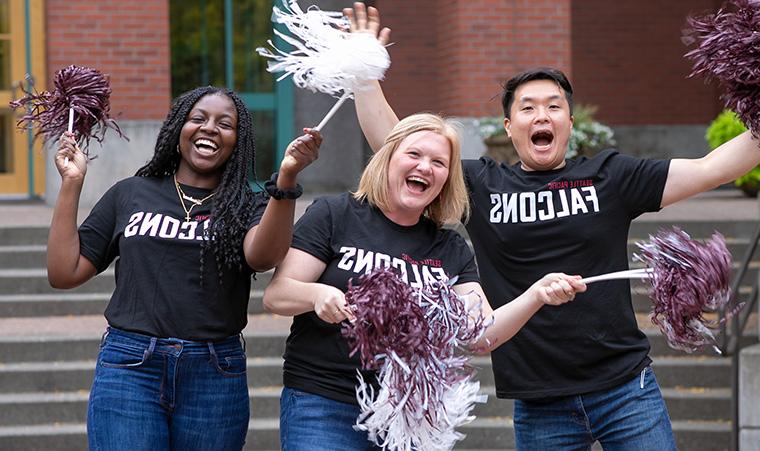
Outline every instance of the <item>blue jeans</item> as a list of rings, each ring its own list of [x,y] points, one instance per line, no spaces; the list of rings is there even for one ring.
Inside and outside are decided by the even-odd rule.
[[[668,413],[657,382],[651,367],[647,367],[640,374],[630,381],[610,389],[581,395],[555,398],[537,401],[515,400],[514,415],[516,445],[517,451],[550,450],[590,450],[593,443],[598,440],[605,451],[667,451],[676,449]]]
[[[280,403],[280,436],[282,451],[339,451],[378,450],[373,443],[369,441],[366,433],[354,430],[353,427],[360,412],[359,406],[332,400],[321,396],[285,387],[282,392]]]
[[[166,450],[241,450],[244,444],[249,420],[249,403],[246,376],[246,359],[241,337],[235,336],[219,342],[195,342],[177,339],[162,339],[109,328],[102,341],[89,401],[87,426],[90,451],[109,450],[141,451]]]

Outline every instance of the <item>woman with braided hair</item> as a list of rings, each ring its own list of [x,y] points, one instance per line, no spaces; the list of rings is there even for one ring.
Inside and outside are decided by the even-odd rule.
[[[77,208],[86,170],[86,159],[70,132],[61,137],[55,161],[63,180],[53,215],[48,244],[48,280],[54,288],[71,288],[81,285],[116,261],[116,288],[105,312],[108,328],[101,343],[88,409],[88,441],[92,450],[198,450],[238,450],[243,447],[249,419],[246,361],[241,333],[246,324],[250,282],[253,272],[269,270],[283,259],[291,242],[295,200],[302,191],[295,181],[298,173],[316,159],[322,136],[311,128],[288,145],[278,175],[265,185],[268,196],[254,193],[247,184],[254,167],[254,141],[251,115],[235,92],[222,88],[202,87],[180,95],[174,102],[159,133],[153,158],[132,177],[118,182],[100,200],[77,230]]]

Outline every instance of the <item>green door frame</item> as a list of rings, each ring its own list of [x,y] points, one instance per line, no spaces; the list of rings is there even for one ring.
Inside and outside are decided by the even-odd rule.
[[[282,160],[285,148],[292,138],[293,134],[293,87],[291,81],[274,82],[274,93],[262,93],[240,92],[240,97],[248,108],[253,111],[270,111],[274,112],[275,130],[275,164]],[[233,21],[232,0],[225,0],[224,6],[225,22],[225,48],[226,82],[227,87],[234,90],[233,31]],[[280,38],[275,35],[273,41],[278,48],[283,48],[287,44]],[[286,31],[282,24],[274,24],[274,27],[280,31]],[[281,5],[288,0],[273,0],[276,4]]]

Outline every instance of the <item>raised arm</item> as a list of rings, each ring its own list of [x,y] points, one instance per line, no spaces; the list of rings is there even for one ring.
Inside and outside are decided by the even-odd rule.
[[[263,303],[267,311],[284,316],[292,316],[313,311],[323,320],[330,323],[338,323],[346,319],[353,320],[354,317],[346,303],[344,293],[340,290],[332,286],[316,282],[327,267],[325,263],[308,253],[291,247],[284,260],[278,267],[271,281],[264,292]]]
[[[378,81],[369,81],[355,90],[355,102],[358,119],[363,132],[373,152],[377,152],[382,146],[387,135],[399,120],[386,99]],[[390,37],[390,28],[380,28],[380,18],[378,10],[373,7],[366,8],[362,2],[355,2],[353,8],[345,8],[343,12],[349,20],[351,33],[366,33],[376,37],[383,46],[388,44]]]
[[[262,271],[268,270],[280,263],[287,253],[291,243],[296,199],[278,199],[270,198],[260,223],[252,228],[246,235],[244,241],[244,252],[247,263],[253,270]],[[322,142],[322,135],[316,130],[304,128],[305,134],[297,138],[288,145],[278,173],[276,185],[279,190],[293,190],[297,184],[297,176],[300,171],[317,159],[319,148]]]
[[[534,284],[522,294],[513,300],[495,310],[491,308],[479,283],[471,282],[455,285],[454,290],[461,296],[469,295],[470,300],[479,297],[482,301],[481,313],[485,319],[493,315],[494,322],[486,331],[484,335],[473,348],[474,352],[483,353],[492,351],[513,337],[543,305],[559,305],[574,299],[575,294],[586,290],[585,284],[581,283],[579,276],[570,276],[560,273],[553,273],[545,276]]]
[[[760,163],[760,141],[752,137],[751,133],[747,131],[720,146],[702,158],[694,159],[675,159],[671,161],[662,199],[661,206],[664,207],[696,194],[729,182],[739,177]]]
[[[49,284],[55,288],[72,288],[80,285],[94,276],[97,271],[93,264],[80,254],[80,244],[77,226],[77,212],[82,188],[86,172],[86,158],[76,144],[73,133],[65,132],[59,140],[59,147],[55,157],[55,164],[62,178],[61,187],[54,209],[49,234],[47,248],[47,271]]]

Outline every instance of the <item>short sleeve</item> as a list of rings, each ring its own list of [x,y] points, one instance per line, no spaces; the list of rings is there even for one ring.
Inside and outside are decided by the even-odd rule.
[[[268,197],[262,192],[258,192],[253,195],[254,199],[253,206],[254,211],[250,221],[247,226],[248,230],[259,224],[263,216],[265,211],[268,204]]]
[[[614,164],[610,165],[611,173],[611,180],[616,183],[619,195],[630,214],[634,218],[646,212],[658,211],[661,207],[661,203],[669,168],[670,160],[643,159],[617,153],[613,158]]]
[[[332,236],[332,219],[328,202],[323,198],[318,198],[307,209],[295,225],[291,247],[304,251],[313,256],[326,263],[330,261],[333,255],[331,246]]]
[[[95,267],[98,273],[103,272],[119,254],[118,243],[113,236],[117,219],[118,193],[120,184],[116,184],[108,190],[93,208],[78,230],[80,245],[80,254],[89,260]]]
[[[451,231],[454,236],[455,243],[452,247],[460,260],[459,265],[461,269],[457,275],[457,284],[471,282],[479,282],[480,280],[474,254],[473,252],[464,239],[459,233]]]
[[[477,172],[484,166],[484,162],[481,160],[466,159],[462,161],[462,168],[464,176],[465,182],[470,191],[473,184],[473,180],[476,176]]]

